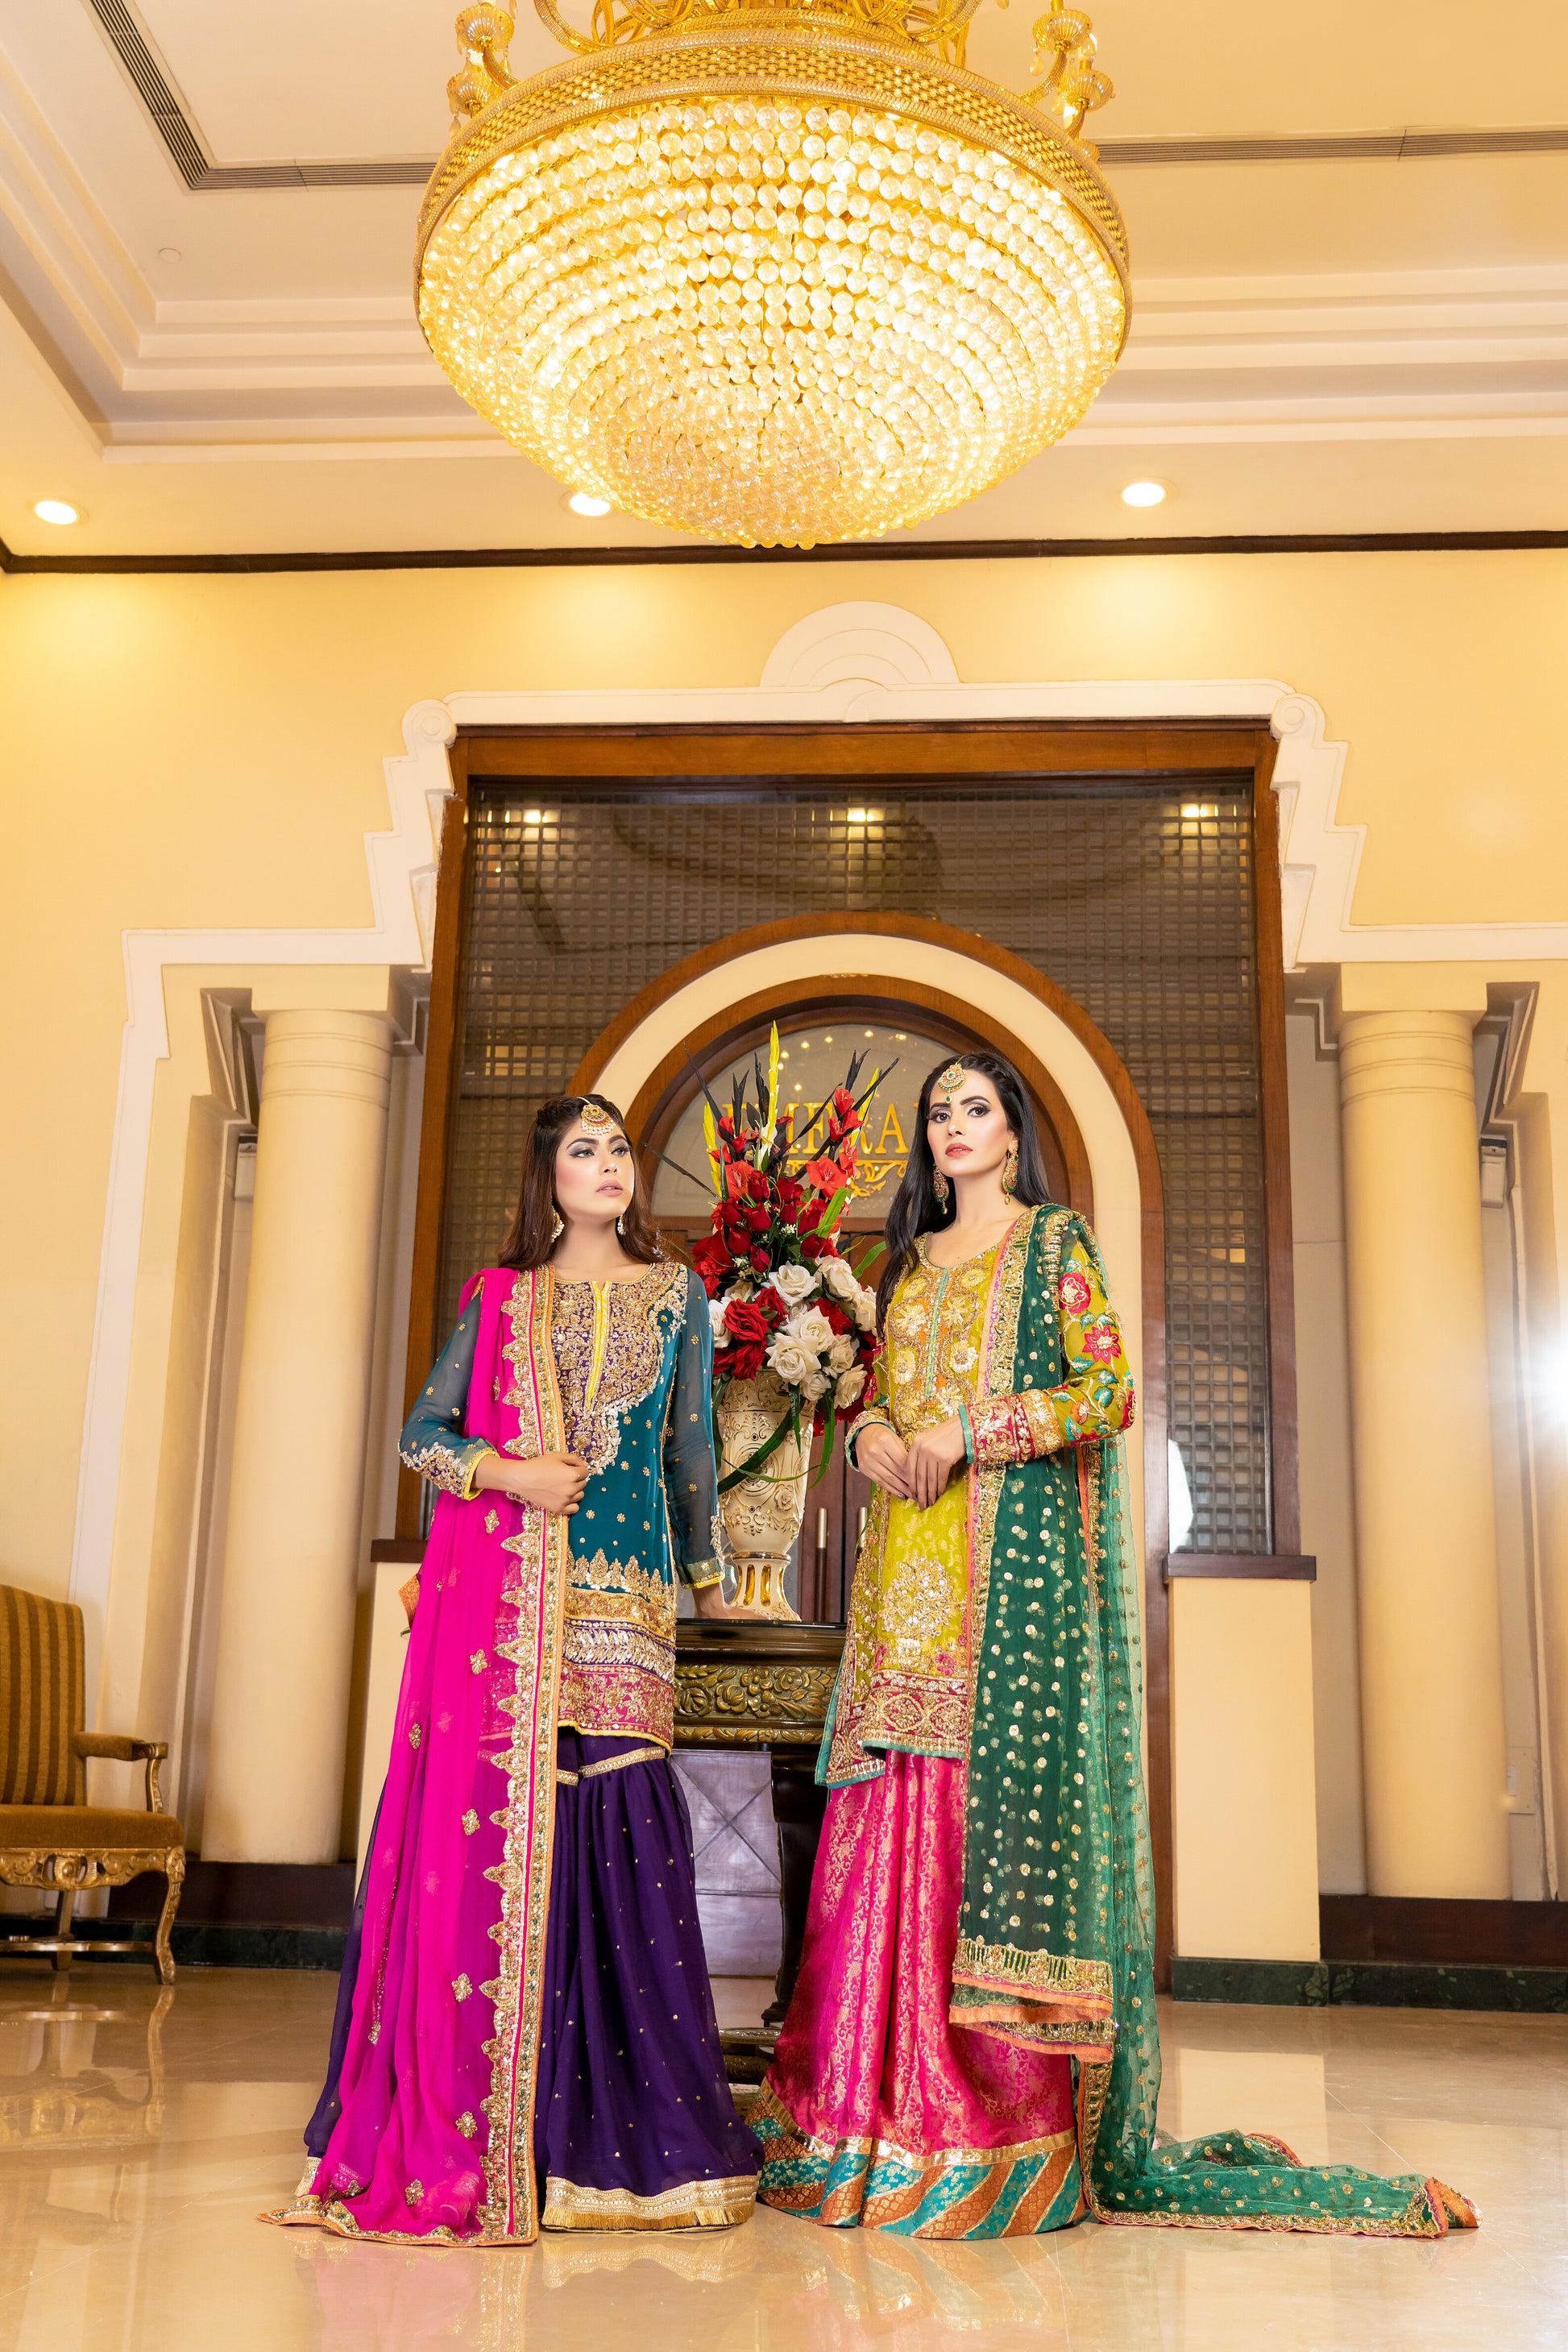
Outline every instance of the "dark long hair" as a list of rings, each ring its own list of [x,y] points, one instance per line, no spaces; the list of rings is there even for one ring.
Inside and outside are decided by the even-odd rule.
[[[922,1086],[905,1171],[885,1223],[886,1258],[877,1285],[878,1324],[885,1325],[887,1312],[900,1280],[911,1264],[919,1236],[951,1223],[956,1206],[951,1195],[946,1207],[939,1202],[934,1181],[936,1171],[926,1131],[935,1081],[956,1059],[963,1069],[984,1076],[991,1081],[1017,1144],[1018,1162],[1014,1196],[1019,1210],[1048,1202],[1050,1192],[1031,1100],[1016,1070],[1003,1055],[990,1050],[976,1048],[961,1053],[928,1074]]]
[[[624,1135],[626,1124],[618,1107],[598,1094],[563,1096],[545,1102],[538,1110],[525,1148],[519,1199],[515,1217],[497,1263],[523,1272],[548,1261],[557,1237],[555,1221],[559,1213],[553,1185],[555,1162],[563,1136],[581,1117],[585,1103],[593,1103],[610,1117]],[[631,1199],[620,1220],[620,1241],[627,1255],[646,1265],[667,1254],[650,1216],[641,1177],[637,1174]]]

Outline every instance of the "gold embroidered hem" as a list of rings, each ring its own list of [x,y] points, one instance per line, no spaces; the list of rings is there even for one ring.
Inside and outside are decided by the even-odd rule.
[[[481,2250],[535,2244],[537,2236],[459,2233],[443,2225],[426,2231],[363,2229],[341,2200],[297,2199],[278,2211],[264,2211],[256,2218],[264,2223],[286,2227],[313,2226],[331,2235],[369,2243],[399,2243],[412,2247],[453,2247]]]
[[[651,2197],[640,2197],[627,2189],[600,2189],[578,2185],[552,2175],[548,2179],[542,2228],[552,2231],[680,2231],[737,2226],[750,2218],[756,2201],[756,2181],[749,2175],[683,2184]]]
[[[591,1559],[573,1559],[566,1606],[559,1724],[593,1737],[623,1737],[657,1740],[667,1749],[673,1745],[674,1719],[676,1597],[672,1580],[631,1560],[611,1560],[601,1548]]]
[[[1012,1946],[985,1944],[973,1937],[959,1937],[953,1967],[953,1980],[980,1988],[1028,1989],[1037,2000],[1065,1999],[1081,2004],[1093,2004],[1095,2013],[1110,2014],[1114,1998],[1110,1964],[1043,1950],[1024,1950]]]
[[[963,1759],[967,1751],[968,1724],[967,1693],[963,1679],[939,1680],[878,1668],[867,1703],[860,1708],[847,1707],[840,1717],[846,1745],[853,1748],[895,1748],[900,1751]]]
[[[557,1768],[555,1778],[557,1786],[578,1786],[582,1781],[618,1772],[638,1763],[665,1760],[667,1751],[661,1747],[648,1746],[585,1766],[577,1772]]]
[[[1086,2210],[1075,2132],[1072,2128],[996,2147],[914,2150],[886,2138],[818,2138],[802,2130],[769,2082],[764,2084],[750,2117],[765,2151],[758,2201],[828,2226],[890,2229],[901,2236],[951,2240],[1040,2234],[1073,2224]]]

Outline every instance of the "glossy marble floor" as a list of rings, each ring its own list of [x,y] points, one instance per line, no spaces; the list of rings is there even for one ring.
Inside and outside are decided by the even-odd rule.
[[[1340,2009],[1319,2011],[1184,2006],[1167,2011],[1164,2124],[1181,2137],[1237,2121],[1279,2134],[1306,2157],[1440,2174],[1480,2203],[1483,2230],[1427,2244],[1078,2229],[1047,2240],[943,2247],[821,2229],[764,2210],[738,2232],[689,2239],[573,2238],[495,2255],[354,2246],[258,2226],[254,2217],[297,2179],[300,2125],[316,2093],[334,1980],[314,1974],[191,1970],[165,1995],[144,1970],[86,1964],[60,1981],[40,1965],[10,1960],[0,1974],[0,2352],[846,2352],[864,2345],[895,2352],[1132,2351],[1254,2352],[1568,2347],[1568,2019]],[[767,1989],[733,1979],[718,1987],[725,2022],[752,2022]]]

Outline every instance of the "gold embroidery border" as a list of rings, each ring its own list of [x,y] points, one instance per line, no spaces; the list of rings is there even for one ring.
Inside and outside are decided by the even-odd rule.
[[[819,2137],[805,2130],[795,2119],[770,2080],[764,2082],[748,2116],[753,2131],[760,2118],[773,2122],[814,2156],[829,2161],[844,2154],[890,2158],[918,2172],[936,2172],[962,2166],[1015,2163],[1034,2156],[1052,2154],[1073,2145],[1078,2136],[1074,2125],[1054,2133],[989,2147],[971,2147],[918,2151],[884,2137]],[[764,2138],[764,2164],[772,2153]]]
[[[845,1645],[828,1704],[833,1729],[825,1768],[826,1784],[830,1788],[880,1777],[886,1761],[860,1746],[858,1727],[867,1713],[867,1703],[856,1697],[864,1643],[861,1622],[864,1612],[856,1606],[859,1594],[879,1591],[889,1524],[889,1502],[885,1489],[874,1485],[864,1534],[856,1563]],[[848,1708],[837,1703],[848,1694]]]
[[[959,1938],[953,1969],[954,1979],[988,1987],[1038,1989],[1044,1997],[1077,1997],[1110,2001],[1112,1995],[1112,1973],[1108,1962],[1013,1947],[987,1945],[973,1938]]]
[[[569,1519],[524,1507],[521,1529],[501,1546],[521,1560],[537,1546],[540,1622],[537,1676],[531,1676],[532,1644],[520,1636],[495,1647],[515,1665],[513,1693],[499,1703],[512,1718],[512,1744],[499,1761],[507,1773],[502,1863],[486,1873],[500,1885],[497,1976],[480,1989],[494,2003],[494,2035],[484,2050],[491,2061],[491,2090],[480,2104],[489,2122],[486,2199],[479,2214],[481,2238],[516,2242],[520,2201],[526,2241],[539,2233],[539,2201],[531,2144],[555,1811],[552,1782],[566,1591],[570,1573]],[[562,1450],[563,1418],[551,1337],[553,1279],[548,1265],[515,1276],[501,1308],[510,1333],[501,1349],[512,1381],[503,1402],[519,1415],[518,1438],[506,1450],[539,1454]]]
[[[576,1787],[583,1781],[613,1774],[642,1762],[665,1760],[667,1752],[663,1747],[647,1746],[628,1752],[621,1756],[591,1763],[576,1772],[557,1769],[554,1776],[556,1786]]]
[[[756,2177],[740,2176],[697,2180],[646,2198],[626,2189],[597,2189],[552,2175],[548,2177],[542,2226],[546,2231],[655,2231],[736,2226],[750,2218],[756,2201]]]
[[[982,1321],[981,1360],[974,1381],[977,1404],[1011,1391],[1027,1264],[1040,1210],[1031,1206],[1016,1221],[999,1251]],[[968,1638],[968,1699],[964,1727],[966,1748],[973,1740],[983,1640],[987,1613],[992,1548],[1005,1469],[976,1466],[971,1470],[968,1504],[970,1577]],[[1052,1223],[1072,1213],[1058,1211],[1047,1223],[1047,1243]]]

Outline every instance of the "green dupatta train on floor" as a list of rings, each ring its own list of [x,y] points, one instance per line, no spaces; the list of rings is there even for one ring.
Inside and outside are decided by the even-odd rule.
[[[1301,2165],[1279,2140],[1233,2130],[1162,2146],[1154,2126],[1162,2069],[1153,1979],[1153,1893],[1141,1747],[1142,1664],[1141,1620],[1120,1438],[1067,1440],[1076,1410],[1093,1427],[1092,1382],[1076,1384],[1062,1345],[1069,1286],[1103,1293],[1104,1272],[1092,1234],[1074,1212],[1046,1206],[1024,1213],[998,1255],[984,1312],[975,1380],[967,1542],[970,1593],[966,1814],[963,1906],[951,1994],[952,2022],[1011,2041],[1071,2051],[1078,2069],[1076,2103],[1082,2177],[1089,2211],[1103,2223],[1431,2237],[1477,2219],[1468,2202],[1434,2179]],[[839,1783],[881,1769],[872,1752],[847,1753],[842,1722],[825,1746],[825,1777]]]

